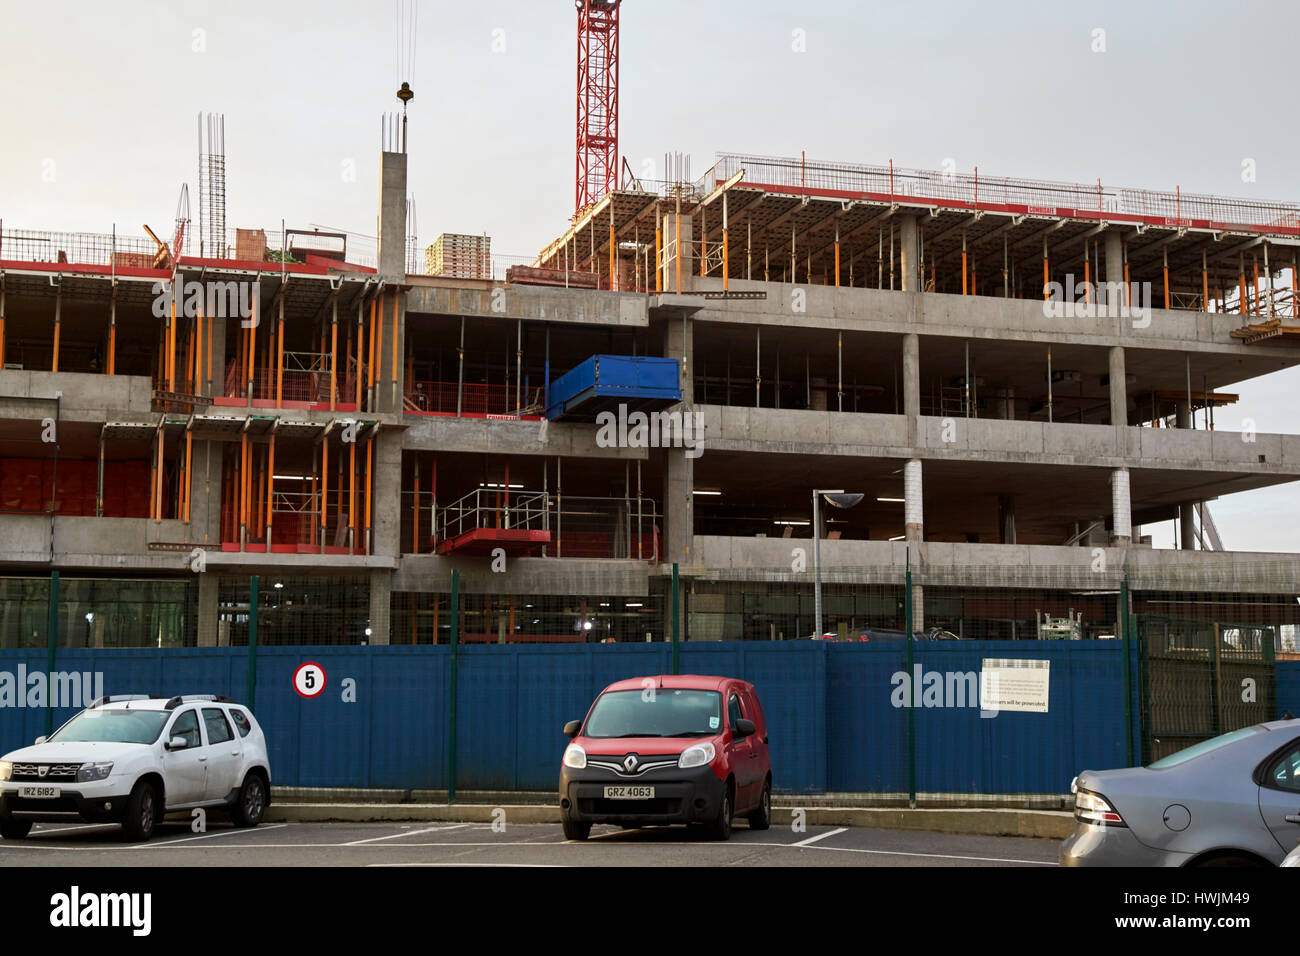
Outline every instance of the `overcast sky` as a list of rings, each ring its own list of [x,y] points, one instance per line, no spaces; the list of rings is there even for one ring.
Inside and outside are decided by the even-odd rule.
[[[227,224],[240,227],[327,226],[375,234],[380,114],[395,108],[399,80],[410,80],[410,179],[422,247],[442,231],[490,234],[495,252],[529,256],[565,229],[573,198],[575,14],[572,0],[499,0],[493,4],[420,1],[414,65],[399,76],[398,4],[394,0],[287,2],[233,0],[114,3],[0,1],[0,216],[7,228],[143,234],[141,223],[170,232],[182,182],[197,201],[196,114],[216,110],[227,117]],[[951,158],[958,169],[1008,175],[1300,201],[1300,136],[1294,123],[1300,7],[1290,2],[941,2],[796,2],[791,0],[625,0],[621,38],[621,150],[638,173],[658,172],[665,151],[688,152],[697,177],[719,150],[934,168]],[[1229,549],[1300,551],[1300,485],[1221,498],[1212,508]],[[1261,432],[1299,433],[1300,369],[1239,386],[1242,402],[1215,415],[1219,427],[1236,431],[1248,416]],[[1144,529],[1166,548],[1173,534],[1168,523]],[[1255,181],[1243,182],[1242,163],[1254,160]]]

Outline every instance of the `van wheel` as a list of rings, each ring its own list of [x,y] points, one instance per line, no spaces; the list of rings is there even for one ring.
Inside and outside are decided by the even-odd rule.
[[[28,835],[32,826],[31,821],[11,819],[0,820],[0,837],[9,840],[18,840],[25,839]]]
[[[592,826],[591,822],[572,821],[565,818],[562,822],[563,833],[566,839],[571,840],[583,841],[588,838]]]
[[[706,837],[712,840],[723,841],[728,840],[731,834],[732,824],[732,805],[729,787],[724,793],[718,815],[715,819],[706,824],[705,829]]]
[[[256,773],[249,773],[240,790],[231,815],[235,826],[243,828],[255,827],[261,822],[266,806],[266,798],[265,785],[261,777]]]
[[[771,818],[771,790],[770,781],[766,781],[764,785],[758,809],[747,817],[750,830],[766,830],[770,828]]]
[[[149,782],[141,781],[134,788],[128,800],[122,824],[124,838],[130,841],[148,841],[153,834],[160,811],[157,789]]]

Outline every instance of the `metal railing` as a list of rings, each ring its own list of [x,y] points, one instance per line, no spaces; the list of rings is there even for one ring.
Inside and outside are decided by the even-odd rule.
[[[159,250],[157,244],[149,238],[97,233],[58,232],[0,228],[0,260],[52,263],[86,264],[124,268],[151,268]]]
[[[1122,187],[1104,188],[1100,182],[1093,185],[1053,181],[899,167],[814,161],[793,158],[721,153],[704,188],[712,188],[744,169],[746,183],[819,191],[881,194],[902,199],[932,200],[942,204],[1010,204],[1054,209],[1058,207],[1144,217],[1158,217],[1177,222],[1200,219],[1223,224],[1247,225],[1277,231],[1300,231],[1300,204],[1271,201],[1256,201],[1207,195]]]
[[[473,531],[488,528],[507,530],[550,530],[552,497],[544,492],[517,491],[482,487],[477,489],[448,505],[437,507],[434,519],[436,541],[452,540]]]

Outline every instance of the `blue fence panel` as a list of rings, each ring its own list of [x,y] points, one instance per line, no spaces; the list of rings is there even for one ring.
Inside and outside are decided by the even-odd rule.
[[[907,709],[892,705],[893,675],[905,671],[905,644],[887,643],[832,643],[828,645],[826,750],[829,769],[827,789],[832,792],[869,792],[885,794],[906,794],[908,789],[907,744]]]
[[[1276,667],[1277,685],[1277,706],[1278,714],[1288,711],[1295,716],[1300,716],[1300,660],[1277,661]]]

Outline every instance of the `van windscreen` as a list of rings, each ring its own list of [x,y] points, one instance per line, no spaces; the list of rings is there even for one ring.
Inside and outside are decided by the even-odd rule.
[[[715,691],[648,687],[640,690],[613,691],[602,694],[595,704],[583,730],[583,736],[598,738],[642,737],[680,737],[713,736],[721,731],[721,696]]]

